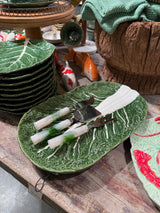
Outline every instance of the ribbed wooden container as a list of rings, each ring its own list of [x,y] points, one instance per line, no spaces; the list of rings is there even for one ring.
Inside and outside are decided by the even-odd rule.
[[[105,80],[125,84],[138,91],[142,94],[160,94],[160,23],[154,22],[126,22],[120,25],[113,34],[109,34],[103,30],[96,21],[95,28],[95,40],[99,54],[105,59],[104,68],[103,73]]]

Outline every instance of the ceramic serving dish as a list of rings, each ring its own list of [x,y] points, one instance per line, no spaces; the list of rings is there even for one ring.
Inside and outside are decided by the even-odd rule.
[[[53,55],[55,47],[51,44],[45,41],[39,40],[33,40],[31,41],[26,39],[25,41],[5,42],[0,43],[1,50],[0,65],[0,110],[11,112],[18,114],[26,111],[37,104],[46,100],[55,94],[57,86],[57,83],[55,78],[54,55]]]
[[[53,53],[55,49],[55,46],[45,41],[41,40],[30,40],[26,39],[28,40],[23,40],[11,42],[1,42],[0,45],[0,76],[17,71],[20,72],[25,69],[28,69],[32,67],[42,63],[50,57]]]
[[[51,88],[46,88],[43,92],[42,94],[41,94],[37,97],[32,98],[25,103],[25,102],[18,104],[19,103],[13,104],[14,103],[8,104],[9,103],[5,104],[0,104],[0,111],[4,111],[5,113],[5,111],[15,115],[21,115],[23,114],[32,107],[33,107],[41,103],[42,102],[46,101],[47,99],[55,95],[55,94],[57,90],[57,83],[55,82],[54,84],[49,87]]]
[[[147,105],[145,100],[137,92],[132,90],[129,88],[119,84],[111,82],[95,82],[88,85],[80,86],[69,92],[59,96],[51,98],[35,107],[34,107],[24,114],[18,126],[18,139],[20,147],[26,156],[38,167],[44,170],[57,173],[72,173],[84,170],[91,166],[95,163],[111,150],[121,143],[133,133],[137,127],[142,123],[146,116],[147,112]],[[103,127],[91,129],[89,132],[79,138],[65,144],[53,155],[54,150],[47,148],[47,141],[44,141],[36,145],[33,144],[30,138],[33,135],[37,132],[34,126],[34,122],[66,106],[72,106],[75,102],[88,99],[90,96],[94,96],[95,100],[93,106],[100,107],[103,100],[107,100],[110,104],[107,105],[109,111],[116,120],[116,121]],[[71,118],[71,113],[54,122],[54,124],[66,118]],[[124,95],[120,93],[122,87],[127,89]],[[102,107],[102,114],[107,113],[103,111],[104,107]],[[109,101],[114,97],[116,97],[114,101]],[[125,103],[125,106],[120,105],[121,102]],[[131,96],[132,91],[135,95]],[[128,97],[134,97],[133,99]]]
[[[131,154],[133,161],[134,166],[138,177],[142,183],[149,196],[156,205],[160,208],[160,117],[158,116],[144,121],[140,127],[130,137],[132,146],[131,150]]]

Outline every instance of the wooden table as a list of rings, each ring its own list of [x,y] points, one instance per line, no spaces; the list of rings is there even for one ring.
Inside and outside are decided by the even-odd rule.
[[[41,192],[43,201],[45,201],[59,212],[82,213],[86,212],[93,213],[105,213],[110,212],[115,213],[119,212],[126,213],[157,213],[159,212],[153,204],[136,175],[130,155],[130,141],[128,139],[106,155],[102,159],[89,169],[81,173],[72,175],[51,175],[45,184]],[[1,112],[0,115],[0,166],[9,172],[27,187],[30,186],[34,186],[39,178],[47,174],[47,173],[35,167],[25,156],[20,149],[17,140],[17,127],[20,117],[14,116]],[[151,117],[160,114],[160,95],[154,96],[144,96],[148,102],[149,106],[148,113],[148,117]],[[90,81],[80,75],[80,69],[72,63],[69,63],[75,71],[80,85],[90,83]],[[100,79],[103,80],[103,76],[101,74],[103,64],[103,60],[96,52],[92,57],[100,72]],[[58,56],[62,58],[65,53],[66,49],[64,50],[57,50]],[[63,94],[64,90],[59,84],[58,92]]]

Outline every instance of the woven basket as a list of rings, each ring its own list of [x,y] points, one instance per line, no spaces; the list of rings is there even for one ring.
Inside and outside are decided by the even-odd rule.
[[[113,34],[109,34],[103,30],[100,26],[96,20],[95,29],[95,40],[99,54],[103,57],[105,61],[104,65],[103,74],[105,80],[125,84],[138,91],[142,94],[160,94],[160,31],[160,23],[152,22],[137,22],[129,23],[131,22],[126,22],[120,25]]]

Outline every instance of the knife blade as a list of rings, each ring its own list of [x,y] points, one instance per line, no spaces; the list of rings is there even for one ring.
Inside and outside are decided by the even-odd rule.
[[[72,109],[79,110],[87,106],[90,106],[94,101],[94,97],[92,96],[90,96],[90,98],[86,100],[81,100],[83,101],[78,102],[72,106],[70,107],[65,107],[52,114],[49,115],[35,122],[34,123],[35,128],[38,130],[39,130],[51,124],[51,123],[59,118],[64,116],[71,112]]]
[[[75,123],[80,122],[84,123],[89,121],[89,120],[94,118],[101,114],[100,112],[93,107],[89,105],[85,105],[82,109],[80,108],[74,112],[73,117],[72,115],[71,119],[67,119],[56,124],[31,136],[31,139],[32,141],[35,145],[39,143],[44,140],[47,140],[54,136],[58,133],[64,129],[68,128],[70,126]]]

